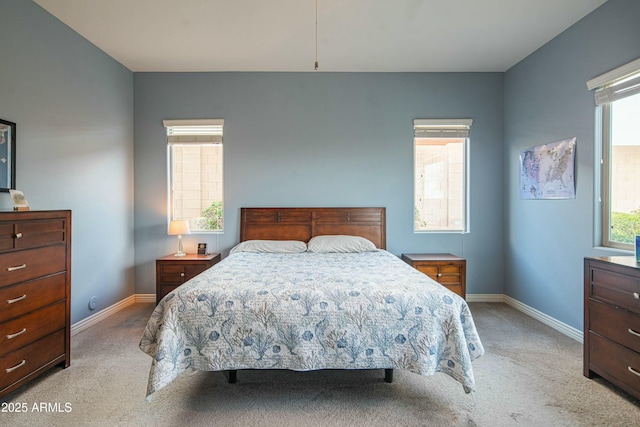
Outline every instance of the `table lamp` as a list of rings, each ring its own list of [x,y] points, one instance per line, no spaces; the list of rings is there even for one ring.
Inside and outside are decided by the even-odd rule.
[[[174,254],[177,257],[181,257],[187,254],[183,252],[182,239],[182,234],[190,234],[189,224],[187,220],[171,220],[169,226],[168,235],[178,235],[178,239],[179,243],[178,252]]]

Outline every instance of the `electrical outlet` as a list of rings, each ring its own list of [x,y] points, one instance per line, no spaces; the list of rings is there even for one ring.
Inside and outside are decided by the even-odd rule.
[[[90,310],[95,310],[97,306],[97,298],[96,296],[92,296],[89,301],[89,303],[88,305]]]

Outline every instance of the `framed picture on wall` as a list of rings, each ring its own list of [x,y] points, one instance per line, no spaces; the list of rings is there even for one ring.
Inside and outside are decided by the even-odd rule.
[[[525,149],[520,153],[520,181],[519,190],[521,199],[575,199],[575,159],[576,137]]]
[[[0,191],[8,192],[11,189],[15,189],[15,162],[16,140],[16,124],[12,122],[0,119]]]

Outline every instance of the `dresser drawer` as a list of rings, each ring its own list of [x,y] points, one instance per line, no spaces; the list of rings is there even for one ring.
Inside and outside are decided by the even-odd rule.
[[[618,309],[606,304],[595,301],[591,301],[589,305],[590,324],[589,329],[634,351],[640,352],[640,316],[634,314],[624,310]]]
[[[57,330],[65,327],[66,320],[64,300],[63,301],[32,312],[21,317],[16,318],[0,324],[0,355],[6,354],[43,337]]]
[[[24,281],[55,273],[65,271],[66,259],[66,247],[62,245],[56,245],[54,246],[11,252],[0,254],[0,287],[18,283]]]
[[[67,210],[0,211],[0,398],[5,396],[56,365],[70,367],[70,320],[71,238],[72,234],[71,211]]]
[[[52,218],[50,219],[35,219],[22,221],[6,222],[0,224],[0,250],[21,249],[35,248],[55,244],[64,244],[67,238],[67,227],[65,218]]]
[[[10,222],[4,222],[0,224],[0,251],[10,250],[14,248],[14,223]]]
[[[32,311],[58,301],[64,300],[66,295],[66,273],[58,273],[58,274],[21,283],[16,285],[0,288],[0,323],[10,319]]]
[[[610,376],[634,390],[640,390],[640,354],[617,344],[592,332],[589,332],[590,361],[592,369],[599,374],[606,377]]]
[[[59,244],[63,244],[66,239],[66,222],[64,218],[56,218],[54,219],[46,219],[26,221],[21,221],[16,224],[16,234],[22,236],[14,242],[16,249],[24,249]]]
[[[605,269],[597,268],[591,268],[590,273],[591,284],[590,295],[598,299],[612,303],[617,306],[626,308],[640,314],[640,280],[636,277],[622,274]]]
[[[65,340],[64,329],[59,331],[18,350],[0,358],[0,394],[5,389],[20,380],[37,371],[44,366],[65,354]]]

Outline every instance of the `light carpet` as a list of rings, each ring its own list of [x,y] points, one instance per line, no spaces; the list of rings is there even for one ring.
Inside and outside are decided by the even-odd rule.
[[[228,384],[224,375],[218,372],[198,372],[184,375],[154,395],[150,403],[144,398],[151,359],[138,349],[138,342],[154,305],[135,304],[72,337],[72,364],[68,369],[55,368],[42,377],[1,399],[0,425],[15,426],[316,426],[640,426],[640,402],[599,379],[590,380],[582,376],[582,345],[503,303],[469,303],[487,354],[473,363],[478,391],[472,395],[465,394],[460,384],[444,374],[427,377],[396,369],[392,385],[383,381],[384,371],[322,371],[310,372],[270,371],[239,371],[237,384]],[[26,412],[14,412],[17,407],[26,408]]]

